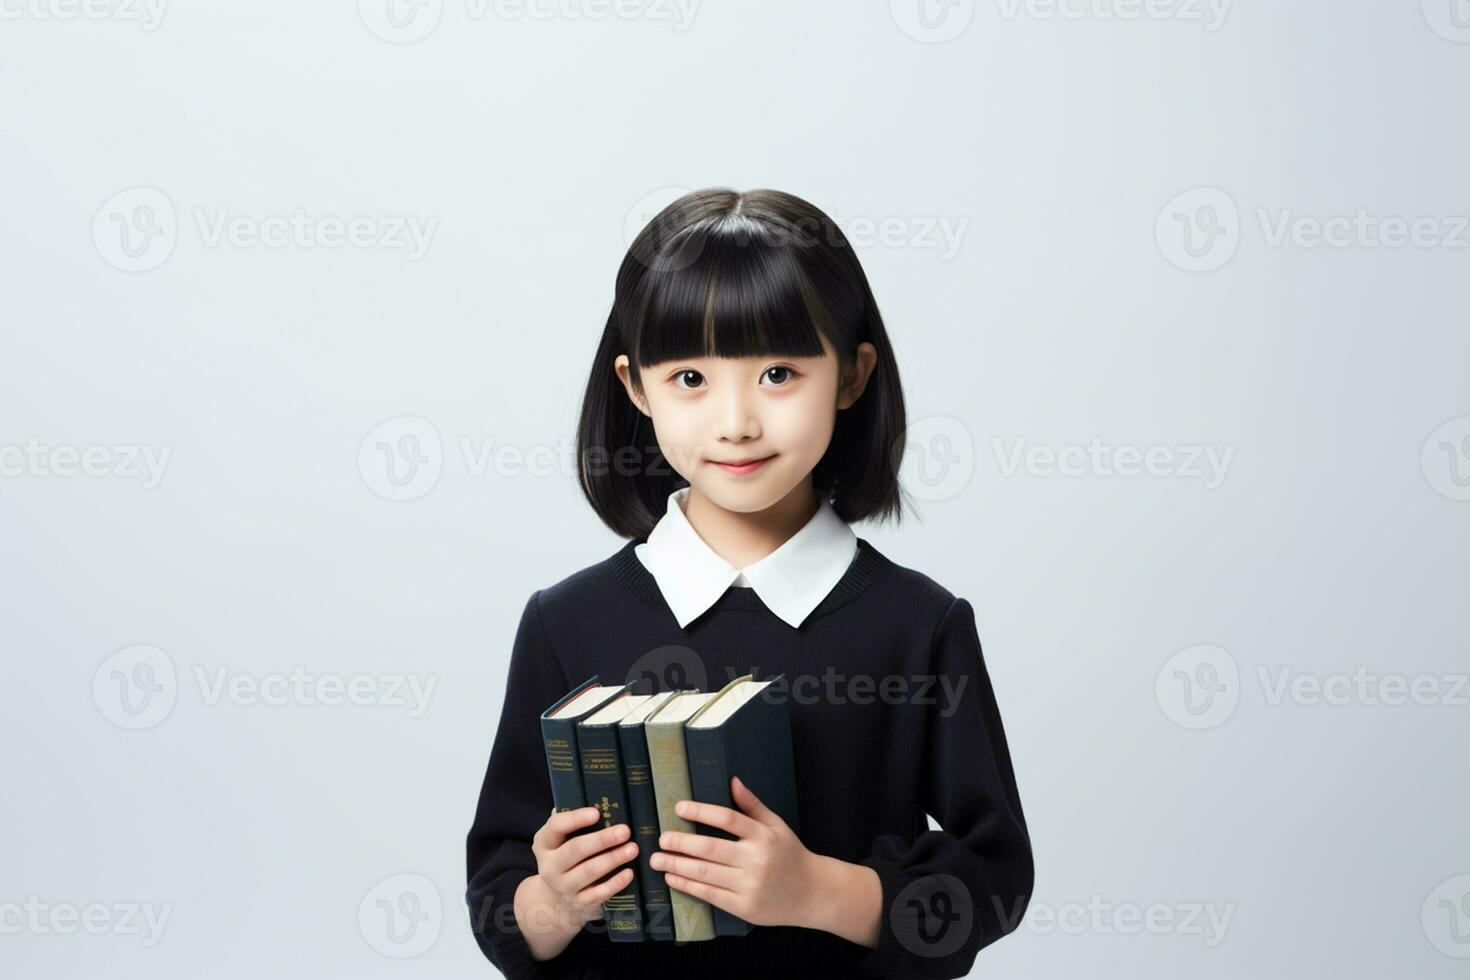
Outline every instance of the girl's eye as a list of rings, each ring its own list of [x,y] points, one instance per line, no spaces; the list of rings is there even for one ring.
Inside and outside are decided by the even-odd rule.
[[[792,377],[794,377],[794,373],[791,368],[783,366],[775,366],[768,369],[766,373],[767,378],[775,374],[775,382],[776,386],[781,386],[789,382]]]
[[[678,383],[683,379],[693,376],[694,379],[702,380],[702,375],[698,371],[691,369],[681,371],[674,376],[676,387],[687,388],[697,387],[697,384],[688,386]]]

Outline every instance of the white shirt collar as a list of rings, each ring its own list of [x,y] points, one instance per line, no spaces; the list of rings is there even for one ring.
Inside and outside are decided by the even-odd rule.
[[[664,598],[682,629],[708,609],[732,586],[750,586],[769,609],[794,628],[798,628],[845,574],[857,551],[856,535],[825,498],[816,513],[805,525],[766,557],[739,570],[711,549],[690,524],[684,511],[690,490],[687,485],[669,494],[667,511],[651,531],[646,542],[635,546],[635,553],[655,579]]]

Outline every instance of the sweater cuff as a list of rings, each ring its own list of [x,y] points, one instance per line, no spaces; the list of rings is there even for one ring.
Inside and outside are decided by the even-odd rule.
[[[882,892],[878,945],[859,954],[855,963],[864,976],[883,978],[906,977],[952,978],[966,976],[974,962],[976,945],[972,931],[980,927],[968,891],[959,879],[946,874],[915,875],[881,858],[870,856],[857,863],[872,868],[879,876]]]
[[[536,960],[515,918],[514,909],[514,896],[522,881],[535,872],[527,872],[516,877],[507,889],[493,892],[483,897],[488,909],[470,909],[477,940],[486,955],[508,980],[544,980],[551,975],[542,961]]]

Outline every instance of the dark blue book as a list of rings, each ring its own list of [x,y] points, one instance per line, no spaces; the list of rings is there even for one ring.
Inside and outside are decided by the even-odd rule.
[[[545,710],[540,717],[540,722],[555,812],[579,809],[588,805],[582,779],[577,738],[577,723],[629,688],[632,683],[616,686],[599,686],[599,675],[593,675]],[[585,833],[598,829],[595,824],[576,833]]]
[[[647,699],[647,695],[634,695],[623,690],[600,708],[577,723],[577,736],[584,790],[589,804],[598,808],[601,818],[595,829],[622,823],[632,827],[619,732],[619,722],[633,708]],[[625,886],[602,903],[609,938],[617,942],[638,942],[646,939],[640,882],[635,861],[632,874]]]
[[[620,720],[618,727],[633,839],[638,844],[637,871],[641,887],[645,935],[650,939],[672,941],[676,939],[672,904],[664,873],[650,865],[651,856],[659,849],[660,821],[644,721],[678,693],[673,690],[650,695]]]
[[[684,725],[691,791],[694,799],[738,810],[732,799],[730,784],[732,776],[738,776],[747,787],[799,835],[796,782],[791,731],[789,698],[785,694],[784,675],[778,674],[770,680],[756,682],[750,674],[729,682]],[[712,905],[716,936],[745,936],[754,928],[750,922]],[[735,840],[733,835],[719,828],[697,823],[697,832]]]

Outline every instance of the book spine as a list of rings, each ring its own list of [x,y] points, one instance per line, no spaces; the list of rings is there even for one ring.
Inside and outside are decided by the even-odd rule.
[[[594,829],[599,829],[619,823],[631,825],[616,725],[583,726],[579,728],[578,737],[583,782],[588,801],[599,809],[602,817]],[[602,903],[609,936],[613,941],[634,942],[645,940],[641,907],[641,892],[636,868],[627,885]]]
[[[639,849],[636,860],[641,889],[645,933],[654,940],[673,940],[674,932],[670,897],[663,873],[652,867],[650,860],[659,847],[660,832],[657,806],[644,725],[619,725],[618,728],[633,838]]]
[[[684,728],[691,790],[693,799],[735,809],[730,790],[730,774],[724,726],[715,728]],[[715,935],[720,936],[745,936],[753,929],[753,924],[711,904]],[[721,828],[697,823],[697,832],[730,840],[739,838]]]
[[[694,799],[690,786],[683,723],[673,724],[645,724],[645,735],[649,753],[661,832],[697,833],[697,826],[677,814],[675,807],[678,800]],[[686,892],[668,889],[673,912],[675,942],[707,941],[715,938],[710,904]],[[667,881],[664,872],[658,874]]]
[[[545,755],[548,768],[554,808],[557,813],[583,808],[587,803],[579,761],[576,723],[573,719],[543,718],[541,724]],[[594,828],[583,828],[575,833],[584,833]]]

